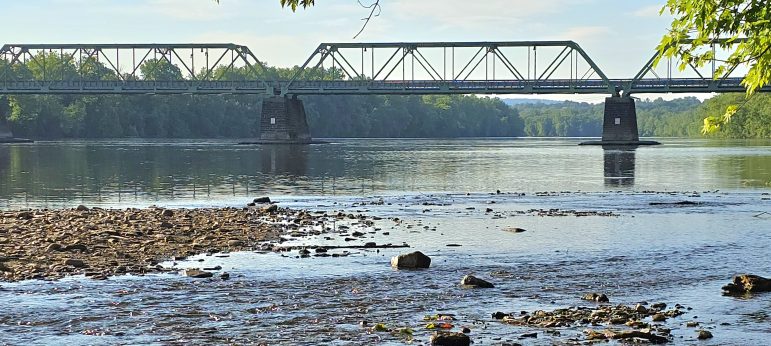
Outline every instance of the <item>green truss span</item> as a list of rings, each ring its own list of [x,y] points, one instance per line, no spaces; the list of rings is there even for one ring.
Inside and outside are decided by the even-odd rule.
[[[742,77],[730,77],[732,71],[716,79],[714,63],[706,73],[692,66],[691,77],[675,77],[672,72],[672,61],[668,61],[668,72],[658,75],[653,67],[654,55],[634,77],[626,79],[610,79],[578,44],[572,41],[519,41],[515,42],[420,42],[380,43],[321,43],[292,76],[278,76],[276,71],[265,66],[247,46],[233,44],[8,44],[0,47],[0,94],[263,94],[267,95],[384,94],[571,94],[696,93],[743,92]],[[167,69],[171,66],[172,73],[160,73],[152,79],[143,75],[143,71]],[[94,77],[94,70],[100,70],[99,77]]]

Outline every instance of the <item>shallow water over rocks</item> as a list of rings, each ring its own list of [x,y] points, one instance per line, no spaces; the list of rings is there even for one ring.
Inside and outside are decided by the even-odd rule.
[[[31,172],[32,157],[51,154],[55,146],[19,147],[12,165],[0,166],[0,173],[9,183],[0,188],[5,208],[98,206],[118,207],[158,205],[164,207],[243,206],[257,196],[268,195],[281,206],[312,211],[361,213],[377,219],[372,226],[316,236],[287,237],[284,246],[318,245],[409,244],[409,249],[331,249],[329,254],[349,252],[347,257],[301,257],[297,249],[283,253],[237,252],[195,256],[161,265],[180,269],[177,273],[113,277],[100,282],[79,275],[52,282],[32,281],[0,284],[0,344],[307,344],[404,344],[410,335],[373,330],[378,323],[389,329],[412,328],[413,344],[426,343],[435,329],[426,329],[425,315],[454,314],[453,332],[466,326],[475,345],[514,343],[529,345],[569,344],[586,340],[585,326],[550,328],[509,325],[491,317],[494,312],[515,313],[578,307],[597,308],[599,304],[580,299],[593,291],[608,295],[611,304],[663,303],[687,307],[685,314],[659,323],[672,331],[672,343],[696,343],[700,328],[715,335],[705,344],[764,345],[771,334],[769,294],[733,298],[721,295],[721,288],[738,272],[771,276],[771,226],[771,191],[761,182],[771,175],[765,163],[771,155],[767,146],[714,147],[686,141],[656,149],[638,149],[631,175],[627,164],[605,172],[601,149],[578,149],[569,141],[488,141],[373,141],[343,141],[341,145],[303,149],[306,154],[286,153],[306,160],[303,168],[291,165],[266,149],[229,149],[220,142],[209,150],[198,144],[72,144],[70,155],[99,158],[91,173],[61,168],[62,181],[46,181],[39,171]],[[431,268],[424,270],[391,269],[390,257],[417,250],[431,256]],[[104,181],[113,162],[107,154],[119,153],[126,160],[118,184]],[[468,273],[491,282],[495,289],[470,289],[459,286],[460,279]],[[133,163],[160,169],[157,187],[139,171],[126,168]],[[210,280],[185,277],[184,268],[217,268]],[[188,157],[190,164],[159,165],[156,160]],[[59,185],[82,181],[86,189],[59,190]],[[227,157],[244,165],[223,164],[216,155]],[[344,241],[354,230],[364,234],[355,241]],[[143,152],[154,159],[132,161]],[[204,177],[210,179],[209,195],[201,192],[206,187]],[[218,278],[223,271],[230,274],[229,281]]]
[[[246,252],[193,257],[176,263],[177,268],[220,266],[231,275],[230,280],[190,278],[172,274],[118,277],[98,282],[78,276],[55,282],[30,281],[3,285],[0,296],[11,308],[0,313],[0,327],[11,344],[33,341],[98,344],[125,343],[158,343],[162,344],[215,343],[357,344],[374,342],[403,343],[408,336],[368,329],[379,322],[392,329],[410,327],[416,342],[426,342],[433,331],[425,328],[424,316],[443,313],[456,314],[455,331],[467,326],[476,344],[515,342],[526,344],[547,344],[586,340],[582,327],[544,328],[507,325],[490,317],[496,311],[512,312],[559,309],[574,306],[597,307],[597,303],[580,300],[584,294],[597,291],[608,295],[612,304],[656,303],[679,304],[692,308],[680,317],[667,319],[662,325],[672,330],[673,341],[696,340],[696,330],[685,325],[693,320],[713,332],[715,344],[759,344],[768,338],[771,322],[762,315],[770,306],[764,295],[746,299],[721,296],[720,289],[734,274],[748,269],[758,273],[771,273],[771,261],[765,254],[771,242],[767,233],[769,220],[754,216],[771,210],[770,204],[758,203],[763,193],[702,193],[698,200],[705,203],[678,209],[648,205],[647,200],[674,200],[689,198],[682,194],[566,193],[555,196],[518,196],[504,194],[383,196],[383,205],[369,203],[382,197],[331,199],[333,210],[356,210],[381,217],[364,239],[377,242],[405,242],[433,258],[430,270],[399,270],[389,267],[389,259],[403,249],[356,249],[349,257],[299,258],[297,251],[283,254]],[[527,212],[534,209],[613,211],[613,216],[543,216]],[[457,282],[468,273],[493,281],[495,288],[482,290],[462,288]],[[339,236],[327,241],[322,236],[289,240],[284,245],[337,245],[347,243]],[[318,199],[279,200],[285,205],[322,210]],[[504,229],[515,225],[528,231],[515,234]],[[535,332],[539,337],[520,340],[521,335]],[[400,215],[399,223],[387,218]]]

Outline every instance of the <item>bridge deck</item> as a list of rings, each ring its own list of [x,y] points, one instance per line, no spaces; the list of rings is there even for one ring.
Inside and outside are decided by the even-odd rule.
[[[745,90],[741,83],[741,78],[729,78],[721,80],[683,79],[644,79],[635,81],[628,79],[610,80],[610,85],[604,80],[503,80],[487,81],[483,80],[451,81],[418,80],[412,81],[295,81],[291,83],[287,81],[196,81],[190,80],[172,81],[0,81],[0,94],[200,94],[242,94],[349,95],[388,94],[598,94],[611,93],[617,89],[629,91],[631,93],[690,93],[741,92]]]

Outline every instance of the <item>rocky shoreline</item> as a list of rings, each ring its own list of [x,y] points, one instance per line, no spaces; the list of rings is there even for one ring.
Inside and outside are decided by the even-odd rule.
[[[66,276],[83,274],[94,279],[105,279],[113,275],[159,273],[179,270],[159,265],[164,261],[181,260],[194,255],[241,251],[288,251],[276,245],[286,238],[320,234],[331,231],[335,220],[347,219],[357,223],[371,224],[363,215],[314,213],[277,207],[275,204],[261,204],[257,202],[243,208],[217,208],[171,209],[152,207],[144,209],[113,209],[90,208],[81,205],[74,209],[5,211],[0,214],[0,281],[12,282],[32,279],[55,280]]]

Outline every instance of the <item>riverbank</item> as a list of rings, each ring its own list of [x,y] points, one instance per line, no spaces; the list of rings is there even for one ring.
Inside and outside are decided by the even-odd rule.
[[[293,237],[321,234],[333,230],[332,224],[338,219],[345,219],[368,222],[362,215],[331,215],[277,207],[273,204],[252,204],[248,207],[176,209],[153,207],[142,209],[114,209],[90,208],[82,205],[74,209],[5,211],[0,214],[0,280],[10,282],[34,279],[55,280],[66,276],[83,274],[94,279],[105,279],[113,275],[159,273],[179,270],[160,264],[165,261],[181,261],[190,256],[202,254],[220,256],[224,253],[243,251],[288,251],[275,245]],[[187,275],[196,276],[192,270]]]

